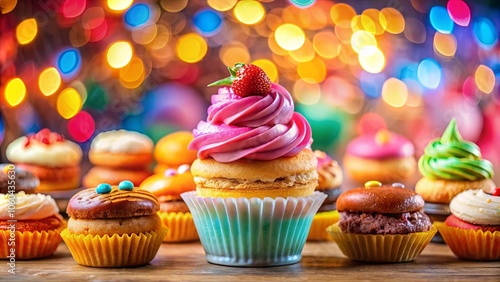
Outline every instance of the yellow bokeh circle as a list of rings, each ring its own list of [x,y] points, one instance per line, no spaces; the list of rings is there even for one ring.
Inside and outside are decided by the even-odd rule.
[[[384,102],[393,107],[400,107],[404,106],[408,99],[408,88],[404,82],[396,78],[392,77],[392,78],[387,79],[384,83],[382,87],[382,98]]]
[[[204,38],[199,35],[195,33],[189,33],[185,34],[178,39],[176,46],[176,53],[179,58],[183,61],[189,63],[195,63],[201,61],[205,56],[208,50],[207,44]]]
[[[300,48],[304,44],[305,40],[305,34],[303,30],[299,27],[295,25],[291,24],[283,24],[276,29],[275,34],[275,39],[278,45],[285,50],[290,51],[296,50]]]
[[[24,45],[29,43],[33,41],[37,34],[38,30],[37,22],[34,18],[30,18],[23,21],[16,27],[16,37],[19,43],[19,44]]]
[[[81,109],[82,105],[82,99],[80,95],[76,89],[70,87],[63,90],[58,96],[56,105],[58,113],[65,119],[69,119],[76,115]]]
[[[53,67],[49,67],[49,68],[44,69],[40,74],[38,81],[39,88],[43,95],[48,96],[49,96],[55,93],[59,88],[61,84],[61,77],[57,69]]]
[[[487,94],[491,93],[493,91],[495,84],[496,81],[494,72],[488,67],[484,65],[480,65],[476,70],[475,75],[475,81],[478,88],[478,89]]]
[[[26,96],[26,87],[23,81],[19,78],[14,78],[7,82],[5,89],[5,98],[7,102],[7,104],[13,107],[17,106],[23,102]]]
[[[106,58],[107,56],[107,61],[110,66],[117,69],[123,67],[129,63],[131,59],[133,54],[133,50],[131,44],[125,41],[119,41],[114,43],[108,48]]]
[[[265,17],[266,13],[264,8],[260,2],[251,0],[242,0],[237,3],[233,10],[234,15],[238,21],[242,23],[247,25],[251,25],[256,24],[262,21]]]
[[[384,69],[385,65],[385,56],[377,47],[373,46],[365,46],[359,51],[358,58],[360,64],[363,69],[368,72],[373,73],[380,73]]]

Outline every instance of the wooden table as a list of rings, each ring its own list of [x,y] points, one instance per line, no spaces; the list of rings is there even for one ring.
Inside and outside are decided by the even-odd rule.
[[[154,260],[149,265],[133,268],[104,269],[80,266],[73,260],[66,246],[62,243],[54,255],[44,259],[29,261],[16,261],[17,272],[15,276],[7,272],[7,266],[3,263],[4,272],[0,276],[0,280],[8,279],[12,281],[20,279],[24,280],[67,281],[108,281],[112,280],[123,281],[234,281],[238,280],[245,281],[310,281],[383,280],[412,281],[416,280],[433,281],[463,280],[470,281],[500,281],[500,262],[484,262],[466,261],[456,258],[446,245],[431,243],[414,262],[394,264],[373,264],[354,262],[346,258],[342,254],[334,242],[308,242],[303,251],[303,257],[301,261],[293,265],[276,267],[248,268],[230,267],[214,265],[206,262],[203,249],[200,243],[172,244],[163,244]]]

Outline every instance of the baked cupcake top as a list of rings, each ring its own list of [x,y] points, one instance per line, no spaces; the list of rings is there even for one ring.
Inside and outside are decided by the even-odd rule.
[[[154,146],[153,141],[147,136],[138,132],[122,130],[111,130],[113,131],[102,132],[97,135],[93,140],[91,144],[91,151],[95,152],[108,153],[117,153],[148,154],[152,154]]]
[[[253,65],[236,64],[235,68],[229,68],[232,74],[236,76],[231,87],[225,87],[219,88],[218,93],[211,98],[212,105],[208,109],[207,121],[201,121],[193,132],[194,140],[190,143],[189,148],[198,151],[198,159],[212,158],[221,163],[231,162],[240,159],[263,160],[272,160],[282,157],[289,157],[297,155],[301,150],[310,145],[311,141],[311,129],[306,119],[301,115],[295,112],[293,100],[289,92],[283,87],[270,81],[260,68]],[[242,88],[241,84],[245,84],[243,88],[255,86],[260,89],[265,89],[265,93],[260,92],[240,93]],[[258,86],[266,77],[269,85]],[[235,87],[236,80],[240,86]],[[212,85],[226,85],[216,83]],[[251,74],[255,71],[256,75]]]
[[[481,152],[478,146],[472,142],[464,140],[458,131],[455,119],[452,119],[450,123],[444,132],[441,138],[432,140],[425,149],[424,155],[420,158],[418,164],[420,172],[426,177],[432,179],[476,181],[486,179],[491,179],[494,173],[493,166],[490,162],[481,158]]]
[[[452,214],[463,221],[479,225],[500,225],[500,188],[495,188],[493,194],[488,194],[481,189],[471,190],[467,190],[454,197],[450,203],[450,210]],[[499,190],[499,192],[495,191]]]
[[[398,214],[410,212],[415,212],[421,210],[424,206],[424,202],[423,198],[412,190],[404,188],[403,184],[396,183],[392,185],[383,185],[379,182],[375,181],[370,181],[365,184],[365,187],[355,189],[342,193],[337,200],[337,211],[342,212],[346,211],[349,212],[374,213],[391,214]]]
[[[21,220],[37,220],[50,217],[59,213],[59,209],[55,201],[51,196],[42,194],[27,194],[23,191],[13,194],[0,194],[0,220],[8,220],[12,219]],[[13,200],[15,203],[15,210],[8,207],[12,205]]]
[[[127,218],[154,215],[159,209],[159,203],[155,196],[148,191],[134,187],[133,183],[129,181],[123,181],[117,186],[110,186],[109,184],[103,183],[94,188],[90,188],[80,191],[71,198],[68,204],[67,212],[70,217],[76,219],[98,219],[121,218]]]
[[[9,192],[16,193],[23,191],[27,194],[34,193],[40,182],[38,178],[30,172],[18,168],[11,164],[0,164],[0,193],[5,194]]]
[[[178,170],[172,169],[168,169],[162,174],[156,174],[149,177],[141,183],[140,188],[150,192],[161,202],[182,200],[180,194],[186,192],[196,190],[196,185],[190,170],[190,166],[186,164],[179,166]]]
[[[342,171],[338,162],[334,160],[324,152],[319,150],[315,150],[314,153],[318,161],[316,169],[319,177],[317,190],[321,190],[335,188],[339,187],[342,183],[343,179]]]
[[[13,141],[7,148],[6,153],[8,160],[14,163],[23,163],[51,167],[62,167],[77,166],[80,164],[82,157],[82,150],[77,144],[67,140],[63,136],[44,128],[37,133],[21,137]]]
[[[413,144],[408,139],[401,135],[391,132],[386,129],[381,129],[375,133],[365,133],[352,140],[347,146],[347,153],[356,157],[372,159],[381,159],[407,157],[414,155],[415,149]]]

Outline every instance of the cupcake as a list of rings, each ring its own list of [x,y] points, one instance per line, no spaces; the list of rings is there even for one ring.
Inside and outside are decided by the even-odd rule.
[[[450,206],[451,214],[444,223],[439,221],[435,223],[444,240],[456,256],[463,259],[480,260],[492,260],[496,261],[500,260],[500,188],[494,188],[490,194],[485,192],[481,189],[467,190],[460,193],[452,199]]]
[[[331,240],[331,236],[326,231],[327,227],[337,222],[339,218],[338,212],[336,209],[336,201],[341,192],[341,186],[343,178],[342,171],[337,161],[333,160],[324,152],[317,150],[314,153],[318,160],[317,169],[316,167],[319,177],[318,186],[316,187],[316,191],[324,193],[328,196],[327,197],[314,217],[307,240],[310,241],[322,241]]]
[[[154,172],[163,174],[168,169],[172,169],[176,170],[180,165],[186,164],[191,165],[193,161],[197,158],[197,152],[193,150],[188,150],[188,145],[194,138],[192,133],[188,131],[179,131],[163,136],[156,144],[154,150],[154,157],[157,163]]]
[[[82,150],[77,144],[67,140],[62,136],[45,128],[37,133],[15,139],[7,148],[6,153],[8,160],[16,165],[16,167],[29,171],[38,177],[40,182],[36,192],[41,192],[67,190],[75,189],[80,187],[80,164],[82,157]]]
[[[28,194],[34,191],[38,183],[38,179],[30,173],[16,168],[12,165],[6,165],[0,173],[0,212],[0,258],[10,260],[18,260],[42,258],[53,254],[61,241],[60,233],[63,228],[65,223],[63,219],[59,214],[59,210],[54,199],[47,195],[39,194]],[[6,177],[9,181],[3,181]],[[26,188],[26,192],[22,190]]]
[[[417,167],[417,163],[414,155],[415,149],[413,144],[405,137],[396,133],[391,132],[386,129],[381,129],[375,133],[365,133],[352,140],[347,146],[345,156],[343,160],[343,165],[346,173],[351,179],[360,183],[364,183],[373,179],[377,179],[383,182],[391,183],[398,181],[404,182],[411,179],[415,174]]]
[[[147,136],[137,132],[122,130],[114,130],[103,132],[99,134],[93,139],[89,153],[89,160],[94,166],[88,172],[83,179],[83,183],[85,187],[95,187],[101,183],[107,183],[111,185],[118,185],[122,179],[129,179],[135,186],[139,186],[142,181],[151,175],[150,168],[153,158],[153,141]]]
[[[295,112],[292,97],[286,89],[277,84],[273,84],[261,69],[253,65],[238,64],[233,68],[229,68],[233,78],[214,83],[219,86],[229,82],[232,87],[221,87],[217,94],[212,96],[212,104],[208,109],[208,121],[201,121],[193,132],[195,138],[188,147],[198,151],[197,158],[190,167],[196,184],[196,192],[188,192],[181,194],[192,213],[199,236],[209,262],[217,264],[239,266],[269,266],[291,264],[300,260],[313,217],[327,195],[314,191],[317,185],[318,177],[316,170],[317,160],[310,148],[311,140],[311,129],[304,117]]]
[[[128,267],[148,264],[155,256],[167,231],[157,213],[159,209],[158,200],[149,192],[135,187],[131,181],[121,181],[118,186],[113,186],[103,183],[94,188],[85,189],[77,193],[70,199],[67,210],[69,216],[68,227],[62,231],[61,235],[76,262],[80,265],[98,267]]]
[[[457,128],[455,119],[452,119],[441,138],[437,138],[430,142],[426,148],[424,153],[419,160],[418,165],[420,171],[423,176],[416,184],[415,191],[422,196],[426,203],[424,209],[433,221],[443,221],[450,215],[449,204],[453,197],[463,191],[471,189],[483,189],[488,192],[496,186],[491,179],[493,176],[493,165],[488,161],[481,158],[481,153],[479,147],[475,144],[469,141],[463,140]],[[439,234],[433,241],[440,242]]]
[[[193,176],[189,170],[190,166],[186,164],[179,166],[177,170],[171,169],[167,169],[164,173],[152,175],[142,182],[140,188],[150,192],[157,198],[160,203],[160,210],[158,214],[169,230],[163,241],[166,242],[185,242],[198,240],[198,236],[192,216],[187,206],[180,196],[181,193],[195,190],[196,186],[193,180]]]
[[[344,255],[353,260],[373,262],[400,262],[413,261],[429,243],[436,231],[427,215],[423,211],[424,201],[421,196],[397,183],[391,186],[382,184],[376,181],[369,181],[364,187],[351,190],[340,195],[337,201],[337,208],[340,214],[339,222],[331,226],[327,230],[337,244]]]

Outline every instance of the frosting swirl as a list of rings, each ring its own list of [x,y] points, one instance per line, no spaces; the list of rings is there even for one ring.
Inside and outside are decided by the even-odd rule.
[[[492,164],[488,161],[481,158],[481,153],[479,147],[475,144],[469,141],[463,140],[457,128],[455,119],[453,119],[441,137],[431,141],[425,149],[424,155],[419,160],[419,169],[424,176],[433,179],[456,180],[463,180],[474,181],[492,178],[494,173]]]
[[[218,94],[212,96],[212,104],[208,109],[208,116],[207,121],[201,121],[193,132],[195,139],[189,144],[189,149],[198,151],[198,158],[202,159],[211,157],[220,162],[231,162],[239,159],[272,160],[281,157],[288,157],[296,155],[303,149],[311,143],[311,129],[306,119],[301,115],[293,111],[294,107],[293,100],[289,92],[281,86],[273,83],[270,92],[264,96],[255,96],[241,97],[233,93],[231,88],[220,88]]]
[[[52,167],[58,167],[77,166],[80,164],[82,157],[82,151],[79,145],[67,140],[53,143],[48,145],[40,141],[33,139],[30,140],[30,146],[25,146],[30,138],[23,136],[10,143],[6,151],[7,159],[14,163],[23,163],[43,166]]]
[[[454,197],[450,203],[450,210],[453,215],[462,220],[473,224],[484,225],[500,225],[500,197],[487,194],[481,188],[476,190],[467,190]]]
[[[0,220],[7,220],[11,219],[24,220],[37,220],[50,217],[59,213],[59,209],[55,201],[51,196],[42,194],[27,194],[22,191],[14,195],[15,197],[15,217],[11,218],[9,215],[9,210],[10,200],[13,197],[9,194],[0,194]]]

